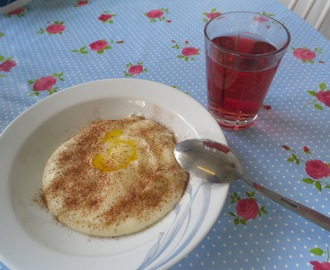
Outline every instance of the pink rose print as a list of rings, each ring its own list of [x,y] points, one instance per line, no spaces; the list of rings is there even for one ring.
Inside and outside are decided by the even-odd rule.
[[[13,60],[7,60],[9,59],[6,60],[0,64],[0,72],[10,72],[11,68],[15,67],[16,66],[16,62]]]
[[[111,14],[107,11],[104,11],[98,18],[98,20],[102,22],[103,23],[107,23],[112,24],[113,22],[113,17],[117,16],[115,15],[117,14]]]
[[[326,257],[326,261],[325,262],[311,261],[310,262],[313,266],[313,270],[330,270],[330,256],[328,248],[324,251],[320,248],[319,247],[315,247],[315,248],[310,249],[310,253],[316,256],[324,256]]]
[[[105,40],[98,40],[90,44],[89,45],[90,49],[93,51],[104,51],[106,48],[108,44]]]
[[[186,61],[193,60],[195,60],[195,56],[201,55],[200,54],[200,50],[201,49],[189,46],[189,41],[186,40],[184,43],[186,47],[182,48],[181,47],[175,40],[171,40],[172,44],[173,42],[174,44],[171,48],[179,50],[181,49],[181,52],[178,56],[177,54],[177,58],[182,59]]]
[[[56,23],[49,25],[46,29],[46,31],[50,34],[62,34],[62,32],[65,28],[66,27],[62,24],[64,23]]]
[[[25,11],[30,10],[30,5],[26,5],[21,7],[20,7],[12,11],[11,11],[8,13],[7,14],[8,17],[12,16],[23,17],[25,15]]]
[[[320,160],[316,159],[312,159],[310,158],[306,161],[299,153],[295,151],[287,145],[282,145],[283,150],[291,152],[291,156],[286,160],[289,162],[294,163],[297,165],[305,164],[305,173],[310,177],[302,178],[302,181],[307,184],[313,185],[317,190],[321,192],[323,188],[330,188],[330,184],[326,181],[330,176],[330,165]],[[302,153],[309,157],[312,153],[310,148],[304,145]]]
[[[262,23],[269,21],[268,20],[268,19],[262,16],[256,16],[254,17],[254,21],[256,21]]]
[[[143,63],[142,62],[138,62],[138,63],[134,65],[131,63],[129,63],[126,65],[127,71],[124,71],[124,76],[127,77],[132,77],[132,76],[140,74],[144,72],[147,72],[147,69],[143,67]]]
[[[313,104],[314,109],[323,110],[323,106],[321,105],[325,105],[326,107],[330,107],[330,91],[325,83],[320,83],[319,85],[319,89],[315,91],[316,90],[311,90],[307,91],[308,94],[314,98],[309,102],[303,106],[303,108],[309,105]]]
[[[236,209],[237,215],[245,219],[246,221],[252,219],[256,218],[256,217],[258,214],[259,208],[258,210],[258,205],[254,199],[253,198],[249,198],[247,199],[242,199],[238,201],[237,200]]]
[[[285,150],[290,151],[292,149],[290,147],[286,145],[282,145],[282,148]]]
[[[245,225],[247,220],[254,219],[258,216],[261,216],[262,214],[266,214],[268,213],[263,206],[259,208],[258,203],[257,205],[257,200],[254,198],[255,192],[246,192],[246,194],[248,198],[242,199],[235,193],[234,194],[230,196],[231,200],[230,202],[232,203],[236,203],[236,214],[232,212],[229,212],[230,215],[234,217],[234,225],[243,224]]]
[[[222,13],[218,12],[209,12],[211,13],[207,13],[206,16],[208,19],[212,19],[220,15]]]
[[[330,169],[328,165],[320,160],[308,160],[305,164],[305,170],[308,175],[314,179],[318,179],[328,177],[330,174]]]
[[[159,10],[152,10],[146,13],[145,15],[149,18],[158,19],[162,17],[164,13],[161,9],[157,9]]]
[[[90,44],[89,45],[90,51],[94,51],[99,54],[103,54],[105,52],[103,51],[109,50],[113,47],[109,46],[112,44],[123,44],[124,42],[123,40],[115,41],[113,40],[107,41],[104,39],[100,40],[98,40]],[[88,54],[88,52],[85,45],[79,49],[75,50],[72,50],[72,52],[75,52],[83,54]]]
[[[264,23],[268,21],[268,18],[267,18],[263,16],[254,16],[253,20],[260,23]]]
[[[267,111],[272,109],[271,105],[269,105],[263,104],[260,109],[262,109],[267,110]]]
[[[210,12],[203,12],[202,14],[204,18],[203,19],[204,22],[207,22],[212,19],[222,14],[220,13],[222,12],[219,12],[215,9],[217,8],[212,8]]]
[[[54,73],[50,76],[42,77],[38,79],[33,80],[29,80],[27,84],[32,85],[32,92],[30,95],[30,96],[35,95],[35,96],[39,96],[40,92],[47,91],[50,96],[52,94],[58,91],[58,87],[54,87],[57,82],[57,80],[62,81],[64,81],[63,77],[62,79],[63,74],[62,72],[60,73]]]
[[[143,72],[143,66],[141,65],[133,65],[129,67],[128,72],[128,73],[132,75],[141,74],[139,73]]]
[[[309,60],[313,60],[316,56],[315,52],[309,50],[309,49],[302,48],[298,48],[293,50],[293,54],[296,58],[308,61]]]
[[[170,23],[171,21],[172,20],[167,20],[164,15],[164,14],[168,14],[169,12],[167,8],[160,8],[162,9],[158,9],[152,10],[144,14],[149,20],[149,22],[166,21],[164,22]]]
[[[42,77],[34,82],[33,87],[32,87],[34,91],[43,91],[47,90],[48,91],[55,85],[56,81],[56,79],[52,76],[48,76],[46,77]]]
[[[306,154],[310,154],[311,152],[309,148],[310,147],[304,146],[303,148],[303,152]]]
[[[264,18],[264,16],[273,17],[275,15],[273,14],[267,13],[264,11],[259,14],[262,14],[260,15],[258,15],[253,17],[253,20],[256,22],[261,23],[265,23],[269,21],[269,19],[265,17]],[[270,28],[270,25],[266,25],[266,28]],[[265,15],[263,16],[261,16],[261,15]]]
[[[65,29],[65,27],[62,22],[54,21],[56,22],[52,23],[48,22],[49,25],[47,26],[45,30],[42,28],[41,27],[37,33],[38,34],[42,34],[46,32],[49,34],[60,34],[60,36]]]
[[[313,266],[313,270],[330,270],[330,262],[321,262],[321,263],[316,261],[312,261],[310,262]]]
[[[328,107],[330,107],[330,90],[324,91],[320,90],[316,95],[317,98],[319,102],[323,103],[324,104]]]
[[[0,72],[6,72],[6,73],[10,72],[11,69],[16,66],[16,63],[13,59],[12,61],[12,57],[5,58],[4,56],[0,55]],[[0,73],[0,78],[2,78],[6,77],[6,75]]]
[[[191,56],[198,55],[199,53],[199,49],[192,47],[186,47],[182,49],[181,54],[184,56]]]
[[[314,63],[314,59],[316,58],[317,54],[322,54],[322,49],[316,48],[315,48],[312,50],[304,47],[302,48],[292,48],[294,56],[299,59],[304,63]],[[319,62],[322,63],[320,62],[324,63],[324,62],[320,60]]]
[[[24,7],[20,7],[16,9],[12,11],[11,11],[8,13],[6,14],[10,16],[13,15],[18,15],[22,14],[25,10],[25,8]]]
[[[103,22],[107,22],[108,20],[112,18],[112,15],[110,14],[101,14],[98,18],[99,20]]]
[[[89,4],[89,1],[87,0],[77,0],[77,1],[74,5],[75,7],[79,7],[84,6]]]

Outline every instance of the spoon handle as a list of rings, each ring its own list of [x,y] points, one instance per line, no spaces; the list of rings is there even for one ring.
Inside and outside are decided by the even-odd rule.
[[[330,231],[330,218],[312,209],[298,203],[281,195],[266,188],[248,179],[242,179],[253,188],[261,193],[270,199],[274,201],[288,209],[314,223],[319,226],[328,231]]]

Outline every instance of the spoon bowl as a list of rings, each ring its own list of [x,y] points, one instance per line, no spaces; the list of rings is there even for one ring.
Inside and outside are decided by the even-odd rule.
[[[323,228],[330,232],[330,218],[312,209],[298,203],[264,187],[247,178],[244,173],[243,167],[241,162],[237,155],[226,145],[207,139],[191,139],[180,142],[176,146],[174,152],[176,158],[178,162],[185,170],[203,180],[218,184],[229,183],[241,179],[253,188],[272,200],[301,216]]]
[[[187,171],[196,176],[204,180],[214,183],[230,183],[242,177],[243,173],[243,166],[235,154],[226,145],[211,141],[212,140],[200,140],[195,139],[183,141],[176,145],[175,152],[175,156],[180,165]]]

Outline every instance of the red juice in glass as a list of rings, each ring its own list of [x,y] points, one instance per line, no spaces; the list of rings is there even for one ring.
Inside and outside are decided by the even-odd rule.
[[[260,55],[269,53],[276,51],[276,48],[271,44],[252,35],[234,35],[217,37],[212,40],[213,43],[225,49],[236,52],[242,56],[238,58],[234,56],[223,55],[215,51],[210,55],[217,55],[222,59],[218,61],[214,60],[208,55],[206,59],[208,99],[210,111],[216,115],[220,115],[225,119],[232,121],[241,121],[253,119],[257,114],[262,104],[277,69],[279,62],[274,66],[269,66],[269,61]],[[244,54],[255,55],[259,54],[258,60],[243,57]]]
[[[252,125],[256,119],[261,106],[290,40],[290,35],[286,28],[279,22],[269,17],[255,13],[245,12],[234,12],[223,14],[209,21],[204,28],[205,38],[206,69],[207,77],[207,84],[208,106],[209,110],[222,128],[239,130],[243,129]]]

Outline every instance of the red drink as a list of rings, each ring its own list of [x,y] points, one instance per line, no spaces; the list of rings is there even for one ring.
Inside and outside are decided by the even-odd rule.
[[[260,107],[262,104],[280,61],[280,58],[273,54],[268,54],[277,51],[276,47],[255,35],[249,34],[234,33],[233,35],[227,35],[214,38],[211,45],[206,44],[208,52],[206,56],[208,103],[209,109],[216,118],[221,126],[229,128],[233,128],[233,123],[237,123],[236,129],[244,128],[252,124],[256,118]]]

